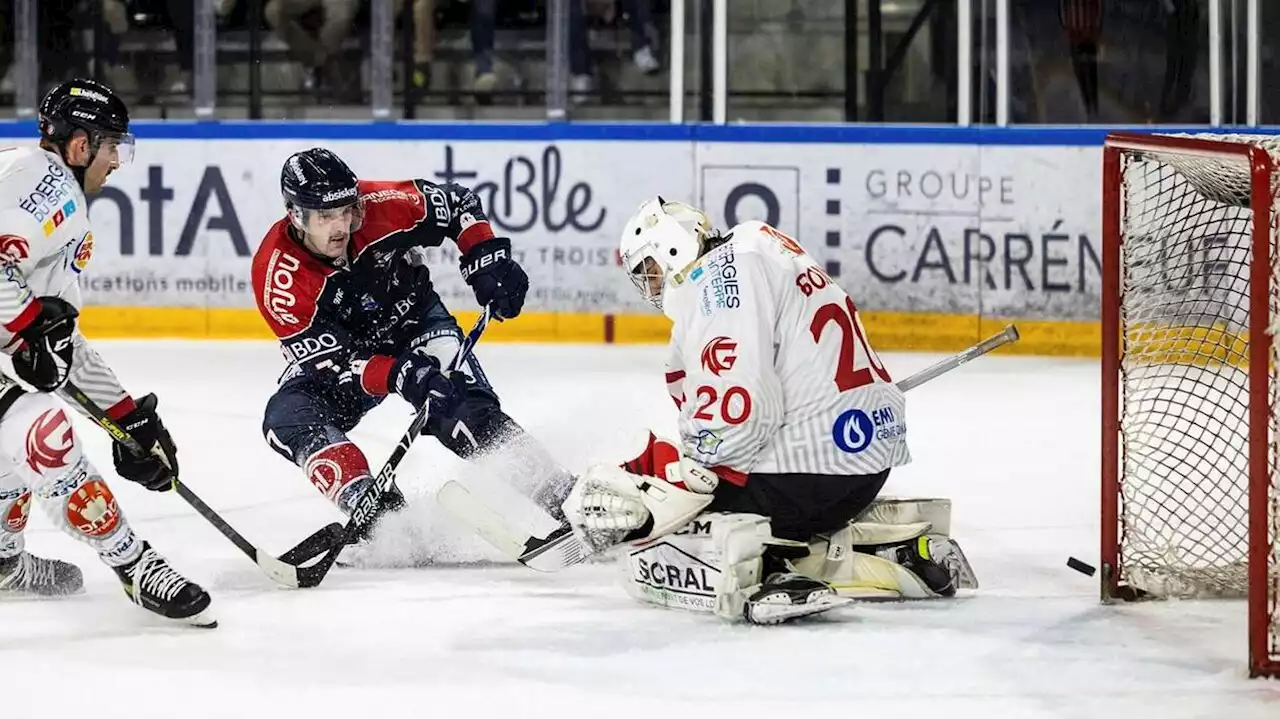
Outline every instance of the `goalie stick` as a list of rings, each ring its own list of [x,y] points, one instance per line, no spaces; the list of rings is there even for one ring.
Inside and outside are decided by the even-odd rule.
[[[171,482],[174,491],[247,556],[269,577],[280,584],[295,588],[301,586],[299,571],[290,560],[289,553],[277,558],[255,546],[231,526],[182,482],[176,478]],[[138,456],[148,454],[138,442],[77,386],[68,380],[62,390],[75,401],[101,427],[116,441]],[[320,529],[297,546],[308,549],[327,547],[341,532],[343,526],[335,522]],[[164,459],[160,451],[155,451],[156,456]]]
[[[318,586],[336,561],[338,556],[351,540],[366,533],[384,512],[383,497],[394,486],[396,472],[412,443],[423,431],[429,416],[429,404],[425,404],[417,413],[406,431],[374,480],[357,501],[346,524],[338,535],[317,549],[315,539],[319,532],[285,554],[281,558],[297,565],[325,552],[320,560],[310,565],[296,567],[299,587],[308,588]],[[457,372],[469,356],[490,320],[492,310],[485,305],[472,329],[464,339],[448,370]]]
[[[437,493],[437,500],[454,515],[472,527],[476,533],[510,558],[538,571],[554,572],[582,562],[589,554],[566,523],[545,536],[523,533],[497,511],[483,503],[461,484],[451,479]],[[1020,336],[1015,325],[1008,325],[1000,332],[963,351],[942,360],[898,382],[897,387],[904,393],[1000,347],[1018,341]]]

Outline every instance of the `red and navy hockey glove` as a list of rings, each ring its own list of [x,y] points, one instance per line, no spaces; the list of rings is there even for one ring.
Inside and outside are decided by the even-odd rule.
[[[458,372],[451,376],[444,373],[437,358],[417,348],[403,353],[391,367],[389,377],[390,388],[418,409],[429,403],[431,415],[435,417],[452,417],[462,400],[466,378],[464,373]]]
[[[512,258],[510,240],[506,238],[493,238],[478,243],[461,258],[461,276],[472,288],[478,303],[482,306],[491,305],[495,318],[500,320],[515,318],[520,314],[529,285],[527,274]]]

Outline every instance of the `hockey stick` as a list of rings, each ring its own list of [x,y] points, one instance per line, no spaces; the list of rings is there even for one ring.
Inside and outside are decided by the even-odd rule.
[[[464,486],[455,480],[449,480],[437,491],[437,500],[456,517],[471,526],[477,534],[507,556],[532,569],[544,572],[554,572],[584,561],[589,554],[568,524],[563,524],[545,536],[519,533],[501,514],[478,499]]]
[[[567,524],[544,536],[522,533],[506,518],[474,496],[466,487],[451,479],[437,493],[438,501],[456,516],[472,526],[480,536],[509,557],[535,570],[547,572],[555,572],[584,561],[589,554]],[[914,374],[896,384],[903,393],[919,386],[999,347],[1017,341],[1020,337],[1015,325],[1008,325],[999,333],[967,349]]]
[[[342,532],[321,550],[327,549],[322,558],[312,565],[296,567],[299,587],[306,588],[318,586],[350,540],[367,532],[383,513],[383,496],[394,486],[396,471],[412,443],[422,432],[429,417],[429,403],[421,408],[374,480],[357,501]],[[464,340],[449,367],[450,372],[458,371],[469,356],[491,318],[491,310],[487,305],[482,310],[473,328]],[[283,555],[300,563],[317,555],[314,544],[308,545],[312,537]]]
[[[285,586],[300,587],[298,571],[294,565],[279,559],[256,547],[230,525],[183,483],[175,478],[172,483],[174,490],[190,505],[248,557],[255,562],[264,573],[275,581]],[[139,443],[76,385],[69,381],[61,388],[117,442],[136,455],[143,456],[148,454]],[[335,522],[321,529],[306,539],[302,544],[312,546],[323,543],[326,547],[329,539],[342,529],[341,525]],[[155,456],[165,459],[157,450]]]
[[[942,360],[898,382],[897,387],[904,392],[923,384],[999,347],[1018,341],[1019,335],[1016,325],[1008,325],[1000,332],[982,341],[963,351]]]

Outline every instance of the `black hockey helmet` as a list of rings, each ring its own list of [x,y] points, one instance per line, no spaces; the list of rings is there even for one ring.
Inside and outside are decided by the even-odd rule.
[[[352,209],[350,232],[358,230],[363,220],[363,208],[359,197],[358,178],[348,165],[332,151],[317,147],[295,153],[286,160],[281,170],[281,191],[287,209],[297,229],[308,232],[310,214],[317,213],[324,217],[332,217]]]
[[[62,83],[50,90],[43,98],[38,109],[39,127],[42,138],[62,148],[77,130],[83,130],[88,136],[92,153],[96,153],[104,140],[113,140],[117,148],[121,166],[133,160],[134,138],[129,129],[129,111],[127,105],[106,85],[92,80],[77,78]]]

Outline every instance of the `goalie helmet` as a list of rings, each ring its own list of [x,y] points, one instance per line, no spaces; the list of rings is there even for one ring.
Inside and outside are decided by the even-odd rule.
[[[622,263],[632,281],[645,299],[656,307],[662,310],[662,298],[666,285],[673,281],[680,281],[681,273],[703,254],[712,231],[710,219],[703,211],[683,203],[665,200],[659,196],[644,203],[625,226],[620,243],[619,252]]]

